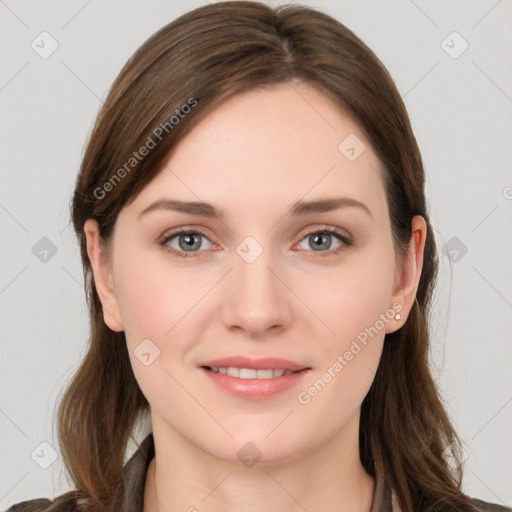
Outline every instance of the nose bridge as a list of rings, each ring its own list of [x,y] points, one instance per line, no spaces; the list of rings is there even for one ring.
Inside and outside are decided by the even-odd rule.
[[[278,267],[276,260],[270,247],[264,247],[252,237],[247,237],[238,245],[234,259],[234,267],[230,275],[231,282],[226,299],[223,303],[224,311],[223,316],[227,326],[238,326],[254,335],[261,334],[273,327],[282,326],[288,322],[289,316],[286,288],[280,280],[275,275],[276,271],[274,267]]]

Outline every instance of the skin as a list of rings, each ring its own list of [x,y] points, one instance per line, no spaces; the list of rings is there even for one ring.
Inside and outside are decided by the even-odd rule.
[[[294,511],[305,510],[371,511],[375,482],[362,468],[358,451],[359,408],[372,383],[378,365],[385,335],[403,326],[414,301],[422,267],[427,225],[422,217],[414,216],[409,251],[404,259],[397,258],[393,245],[381,165],[358,126],[325,95],[308,85],[299,83],[245,91],[231,98],[203,119],[171,152],[164,168],[119,215],[107,259],[101,257],[96,221],[88,219],[84,227],[97,290],[103,305],[105,323],[113,330],[125,332],[134,374],[150,405],[156,453],[147,473],[143,512],[160,510],[260,511],[263,502],[269,510]],[[284,357],[311,367],[309,375],[296,387],[261,401],[231,396],[210,382],[198,365],[206,360],[232,355]],[[392,318],[308,404],[299,403],[297,393],[308,389],[350,347],[353,340],[397,302],[402,306],[400,320]],[[370,216],[362,208],[348,207],[301,217],[286,215],[294,201],[346,196],[362,202],[372,211]],[[161,209],[137,217],[152,202],[165,198],[212,203],[224,213],[223,221]],[[206,236],[188,259],[174,256],[157,243],[160,237],[179,227],[202,230]],[[305,228],[338,228],[353,238],[354,244],[345,246],[334,236],[317,247]],[[355,134],[367,148],[355,161],[349,161],[337,147],[350,134]],[[133,350],[148,337],[161,352],[150,366],[142,365]],[[256,239],[264,252],[250,264],[235,251],[248,235]],[[242,464],[236,454],[250,440],[263,456],[252,468]],[[188,248],[178,235],[166,244],[184,252]]]

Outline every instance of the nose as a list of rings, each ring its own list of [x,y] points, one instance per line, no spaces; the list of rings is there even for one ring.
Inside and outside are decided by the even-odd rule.
[[[227,277],[224,290],[221,309],[221,320],[228,330],[241,330],[250,338],[261,338],[271,332],[277,332],[286,328],[290,325],[292,314],[290,301],[293,297],[293,294],[286,285],[286,280],[280,271],[276,261],[272,256],[270,250],[265,250],[255,261],[249,262],[235,253],[233,268]]]

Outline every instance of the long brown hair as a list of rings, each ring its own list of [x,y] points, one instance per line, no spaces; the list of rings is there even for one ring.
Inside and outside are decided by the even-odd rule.
[[[461,444],[444,408],[429,369],[429,337],[428,322],[438,265],[435,244],[424,193],[424,171],[421,157],[403,101],[389,73],[375,55],[353,32],[329,15],[302,5],[283,5],[273,8],[257,1],[226,1],[193,9],[159,30],[130,58],[115,81],[99,113],[84,154],[71,207],[72,220],[79,240],[91,323],[90,343],[83,361],[66,390],[58,408],[58,436],[64,463],[77,489],[62,496],[60,502],[78,498],[84,510],[118,511],[124,490],[122,472],[127,446],[140,419],[149,412],[149,404],[137,384],[131,367],[124,333],[112,332],[103,321],[102,308],[91,272],[83,226],[87,218],[97,219],[104,248],[108,246],[118,214],[159,171],[170,151],[203,117],[225,99],[244,89],[300,80],[318,88],[355,119],[382,163],[393,237],[397,252],[403,256],[411,238],[411,220],[414,215],[424,216],[428,228],[423,267],[415,304],[403,328],[386,336],[381,361],[373,383],[362,404],[359,439],[361,463],[370,475],[381,474],[395,491],[403,512],[473,510],[469,498],[461,492],[462,466],[452,471],[442,452],[451,444],[455,449],[452,457],[459,462],[457,447]],[[155,143],[144,157],[133,161],[133,153],[151,141]]]

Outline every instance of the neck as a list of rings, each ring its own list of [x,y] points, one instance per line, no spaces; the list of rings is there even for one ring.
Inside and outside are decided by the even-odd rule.
[[[200,512],[206,509],[210,512],[240,510],[246,512],[260,512],[263,503],[267,509],[291,512],[301,509],[311,512],[317,510],[334,510],[341,512],[356,511],[371,512],[375,485],[373,478],[366,473],[360,462],[357,439],[359,416],[347,426],[349,437],[345,430],[325,444],[291,461],[266,463],[262,461],[251,467],[219,459],[203,452],[160,423],[153,423],[153,434],[155,445],[155,455],[148,468],[144,498],[144,512],[169,512],[177,510]]]

